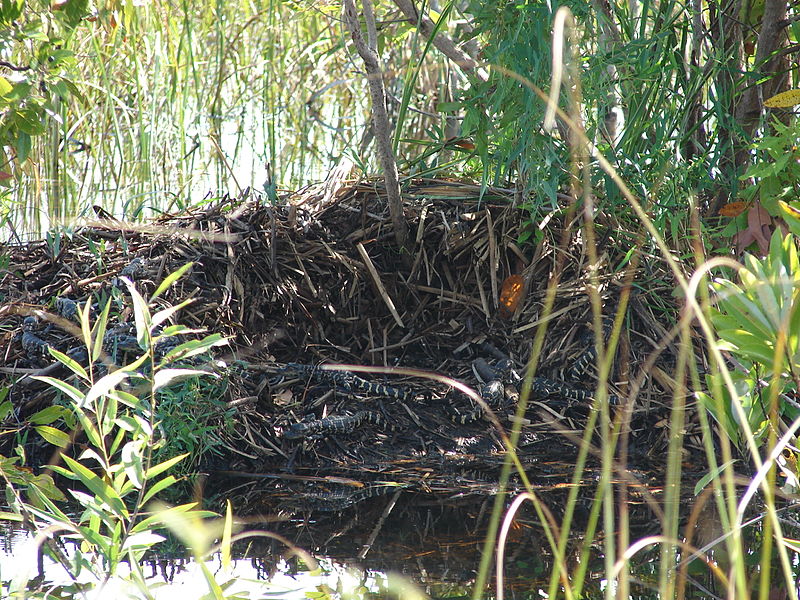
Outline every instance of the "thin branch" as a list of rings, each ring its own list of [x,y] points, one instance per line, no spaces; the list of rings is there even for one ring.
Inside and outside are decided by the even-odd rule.
[[[408,228],[404,216],[396,160],[392,149],[391,136],[392,131],[387,112],[382,73],[376,46],[369,46],[364,39],[353,0],[344,0],[344,18],[349,28],[355,47],[364,62],[372,103],[373,129],[375,136],[378,159],[383,171],[390,213],[396,241],[401,248],[405,248],[408,237]],[[376,41],[374,13],[370,0],[362,0],[369,39]]]
[[[456,45],[449,37],[440,32],[433,39],[433,45],[441,52],[460,67],[466,73],[471,74],[483,81],[488,80],[488,74],[478,65],[477,61],[461,50]],[[417,28],[427,38],[431,38],[436,25],[424,15],[420,15],[412,0],[393,0],[394,4],[399,8],[409,22]]]

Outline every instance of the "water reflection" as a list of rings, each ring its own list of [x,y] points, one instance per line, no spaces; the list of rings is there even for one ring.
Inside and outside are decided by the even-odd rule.
[[[264,515],[247,515],[247,507],[241,507],[247,530],[267,530],[285,536],[318,558],[320,570],[315,572],[277,538],[253,537],[234,544],[232,569],[225,571],[218,553],[205,564],[221,584],[230,583],[225,594],[248,593],[251,598],[397,597],[397,585],[409,586],[430,598],[468,597],[471,593],[493,498],[469,499],[454,504],[427,495],[405,497],[387,516],[387,497],[370,499],[341,513],[284,516],[272,515],[269,522],[259,521]],[[505,552],[505,598],[531,599],[544,597],[553,563],[549,545],[532,509],[524,509],[512,528]],[[144,571],[155,598],[199,597],[208,592],[200,565],[176,551],[172,556],[151,557]],[[6,527],[1,538],[0,571],[5,582],[20,575],[21,566],[30,565],[36,575],[37,553],[30,535]],[[637,554],[631,568],[631,599],[658,598],[659,547],[652,547]],[[704,562],[696,559],[687,566],[686,598],[726,597]],[[590,546],[584,598],[602,598],[606,585],[601,533]],[[763,530],[760,519],[753,519],[744,532],[747,555],[752,557],[751,586],[756,586]],[[92,598],[139,598],[144,596],[124,580],[128,573],[124,573]],[[45,561],[42,586],[67,586],[71,583],[60,566]],[[703,540],[718,529],[711,509],[701,511],[702,520],[694,534]],[[574,574],[581,561],[582,536],[574,536],[566,560],[568,571]],[[631,541],[654,534],[652,521],[632,524]],[[789,597],[779,588],[783,580],[776,569],[770,599]],[[572,530],[580,532],[586,523],[578,522]],[[495,598],[494,588],[489,588],[484,597]],[[800,568],[795,558],[793,566],[796,579]],[[75,548],[66,547],[70,557]]]

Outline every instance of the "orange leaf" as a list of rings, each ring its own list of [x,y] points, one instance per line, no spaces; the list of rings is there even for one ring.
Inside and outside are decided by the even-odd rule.
[[[723,206],[719,209],[719,214],[726,217],[735,217],[743,213],[749,206],[750,202],[738,201],[734,201],[736,202],[731,202]]]
[[[499,300],[499,313],[502,318],[510,318],[515,312],[523,296],[524,282],[522,276],[515,274],[506,278],[502,285]]]

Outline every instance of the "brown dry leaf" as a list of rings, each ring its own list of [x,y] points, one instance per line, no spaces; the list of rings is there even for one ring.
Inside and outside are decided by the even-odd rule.
[[[774,229],[777,225],[775,220],[770,216],[760,203],[755,203],[750,207],[747,218],[748,224],[747,228],[734,235],[732,239],[732,245],[736,250],[737,254],[741,253],[752,244],[756,243],[762,255],[767,253],[769,248],[769,240]]]
[[[772,218],[763,207],[760,203],[755,203],[750,209],[748,213],[748,230],[751,231],[754,238],[758,245],[760,251],[765,254],[769,251],[769,241],[773,228]]]
[[[291,390],[287,388],[278,393],[274,398],[277,404],[282,405],[288,405],[292,401],[293,395]]]
[[[740,201],[734,201],[736,202],[731,202],[721,207],[718,211],[720,215],[727,217],[735,217],[741,214],[750,206],[750,202]]]

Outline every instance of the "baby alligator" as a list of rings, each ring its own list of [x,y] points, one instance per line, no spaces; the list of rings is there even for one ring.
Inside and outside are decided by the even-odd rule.
[[[337,512],[342,511],[358,503],[394,492],[407,487],[407,485],[395,484],[388,484],[384,485],[377,485],[357,490],[340,489],[323,492],[305,493],[281,506],[281,509],[291,512],[305,511],[316,512]]]
[[[472,363],[478,373],[486,382],[479,389],[481,396],[489,406],[495,408],[501,405],[505,395],[505,384],[511,384],[521,388],[524,379],[514,369],[510,359],[499,360],[493,368],[482,359],[478,359]],[[564,381],[536,376],[531,382],[530,394],[534,397],[546,397],[551,399],[550,405],[560,400],[568,406],[591,404],[594,400],[594,391],[574,386]],[[573,382],[585,377],[596,356],[595,346],[593,345],[578,357],[568,373]],[[482,407],[477,406],[464,413],[454,409],[450,419],[462,425],[477,421],[483,417],[484,411]],[[608,399],[610,404],[616,404],[620,401],[616,396],[609,394]]]
[[[368,423],[381,426],[386,424],[385,420],[380,413],[371,411],[359,411],[351,415],[340,415],[327,417],[310,421],[297,423],[291,426],[284,434],[285,439],[298,439],[316,436],[320,437],[335,434],[348,434],[360,427],[364,423]]]
[[[280,370],[295,372],[315,379],[320,382],[331,383],[344,392],[351,394],[362,392],[374,397],[384,397],[401,400],[412,400],[415,394],[411,390],[369,381],[357,376],[350,372],[338,370],[322,370],[318,366],[295,363],[288,363]]]

